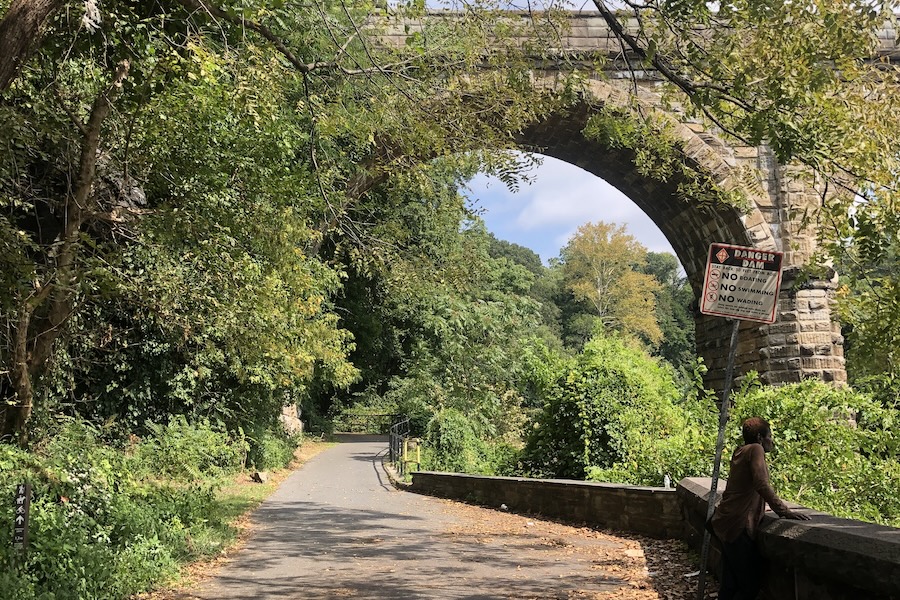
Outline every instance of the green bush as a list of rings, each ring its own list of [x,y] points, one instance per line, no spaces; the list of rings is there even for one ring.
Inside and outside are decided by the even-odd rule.
[[[151,436],[138,446],[134,456],[138,465],[145,465],[157,474],[170,477],[192,479],[207,476],[220,476],[238,471],[244,465],[247,449],[247,444],[242,435],[229,434],[221,424],[213,424],[207,421],[189,423],[184,416],[174,416],[168,424],[147,424]]]
[[[0,598],[22,598],[38,600],[113,599],[129,597],[174,576],[180,562],[219,552],[223,541],[232,535],[227,520],[229,509],[216,500],[216,487],[222,473],[239,468],[245,440],[231,438],[223,431],[204,423],[194,427],[182,421],[154,429],[160,437],[147,439],[125,452],[107,444],[97,429],[81,421],[68,421],[55,428],[56,434],[28,452],[8,445],[0,445],[0,494],[11,498],[15,485],[26,481],[32,485],[33,497],[30,514],[30,548],[25,556],[12,549],[11,528],[0,528]],[[12,504],[0,502],[0,522],[13,522]],[[162,479],[160,472],[180,474],[182,480]]]
[[[453,408],[447,408],[437,413],[428,424],[425,435],[425,443],[428,450],[423,457],[423,469],[428,470],[467,473],[483,473],[489,469],[488,448],[482,439],[478,437],[471,422],[463,413]]]
[[[741,444],[739,423],[749,416],[760,416],[771,423],[777,447],[769,458],[772,482],[779,494],[798,503],[839,516],[900,526],[900,436],[898,430],[900,411],[849,388],[838,388],[816,380],[776,388],[756,386],[751,380],[737,395],[726,449]]]
[[[594,337],[586,346],[575,362],[558,374],[554,382],[544,386],[544,407],[532,424],[523,454],[524,470],[533,476],[589,479],[635,484],[660,485],[666,474],[674,481],[689,475],[704,475],[710,473],[715,433],[716,414],[714,403],[704,394],[694,392],[683,398],[677,389],[671,369],[639,348],[617,337]]]
[[[247,466],[262,471],[284,468],[290,463],[294,456],[294,452],[300,444],[301,439],[299,435],[292,436],[282,429],[274,431],[267,429],[261,429],[247,433],[248,449]]]

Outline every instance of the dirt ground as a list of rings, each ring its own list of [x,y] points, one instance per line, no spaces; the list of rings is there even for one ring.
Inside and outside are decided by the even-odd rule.
[[[697,582],[696,555],[692,561],[684,544],[675,541],[654,539],[569,525],[448,501],[448,509],[462,517],[450,533],[483,536],[484,540],[512,535],[520,539],[529,537],[545,547],[544,559],[586,566],[600,578],[613,578],[625,583],[613,591],[592,591],[588,589],[569,590],[566,599],[667,600],[695,599]],[[717,598],[717,584],[707,578],[707,598]]]

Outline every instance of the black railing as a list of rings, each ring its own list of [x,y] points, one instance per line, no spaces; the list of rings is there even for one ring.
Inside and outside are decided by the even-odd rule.
[[[397,422],[399,416],[392,413],[379,413],[357,412],[349,410],[340,413],[334,417],[333,422],[334,430],[343,433],[363,433],[384,435],[393,424]]]
[[[389,440],[390,447],[389,450],[389,456],[391,464],[396,464],[400,459],[404,440],[409,437],[411,429],[410,426],[410,419],[407,417],[401,417],[390,427]]]

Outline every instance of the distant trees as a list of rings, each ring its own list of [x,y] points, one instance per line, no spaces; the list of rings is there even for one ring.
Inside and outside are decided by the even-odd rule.
[[[661,285],[652,275],[643,272],[647,259],[647,251],[634,237],[626,233],[625,227],[598,222],[582,225],[560,253],[560,265],[565,285],[580,307],[588,308],[590,313],[605,329],[639,337],[653,347],[663,338],[656,316],[656,295]]]

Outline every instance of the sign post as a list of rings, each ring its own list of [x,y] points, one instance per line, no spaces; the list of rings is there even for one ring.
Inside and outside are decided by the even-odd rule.
[[[31,497],[31,484],[23,483],[17,485],[14,500],[13,531],[13,547],[18,550],[23,551],[27,549],[28,541],[28,526]]]
[[[731,333],[719,419],[719,423],[712,477],[705,523],[709,522],[714,513],[725,431],[729,416],[730,398],[740,321],[745,320],[773,323],[776,317],[777,299],[781,281],[782,253],[753,248],[714,243],[710,246],[700,305],[700,313],[730,318],[733,324]],[[709,552],[710,532],[704,528],[697,593],[697,600],[704,600],[706,575]]]

